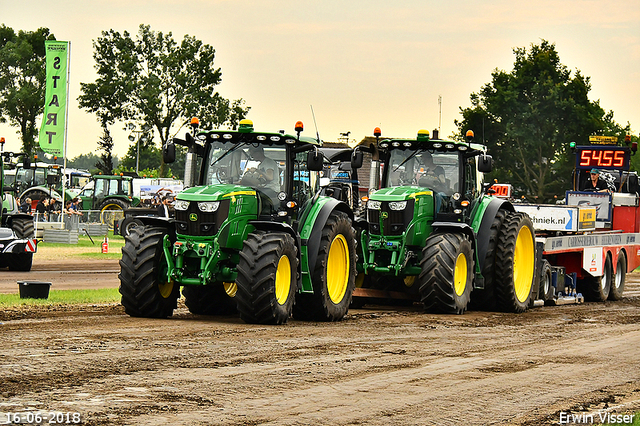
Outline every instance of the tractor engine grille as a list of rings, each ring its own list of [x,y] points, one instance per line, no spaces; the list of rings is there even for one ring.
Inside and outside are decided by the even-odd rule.
[[[216,235],[221,225],[228,216],[230,204],[230,199],[221,200],[217,211],[210,213],[206,213],[199,210],[197,201],[190,202],[188,210],[175,210],[176,226],[176,232],[183,235],[200,236],[211,236]]]
[[[413,218],[415,200],[408,200],[406,207],[402,210],[390,210],[388,201],[381,202],[381,210],[367,209],[367,219],[369,226],[369,233],[377,235],[401,235],[407,228]],[[380,228],[380,217],[386,213],[387,217],[382,220],[383,231]]]

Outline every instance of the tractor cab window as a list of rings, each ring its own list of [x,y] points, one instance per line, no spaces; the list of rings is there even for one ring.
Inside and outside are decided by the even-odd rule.
[[[271,205],[274,209],[278,204],[277,195],[282,189],[284,183],[285,169],[286,149],[285,145],[266,145],[249,143],[227,144],[220,142],[215,142],[210,145],[205,164],[203,185],[230,184],[248,186],[257,190],[262,198],[265,205]]]
[[[478,180],[476,165],[476,161],[475,157],[471,157],[466,160],[465,167],[465,183],[464,194],[467,199],[471,199],[475,198],[478,191]]]
[[[424,150],[405,150],[397,149],[390,152],[389,169],[386,174],[386,187],[407,186],[416,186],[429,188],[435,191],[450,195],[459,190],[459,158],[456,152],[443,152]]]
[[[297,202],[300,207],[307,201],[313,198],[316,193],[320,188],[320,180],[319,173],[315,171],[310,171],[307,166],[307,159],[308,151],[296,153],[294,164],[293,191],[293,197]]]

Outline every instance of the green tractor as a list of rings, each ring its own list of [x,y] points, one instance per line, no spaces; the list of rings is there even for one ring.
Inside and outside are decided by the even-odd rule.
[[[93,175],[89,183],[81,190],[78,196],[82,201],[82,210],[100,210],[100,222],[106,224],[111,228],[114,226],[114,222],[118,221],[124,218],[124,211],[129,208],[138,206],[141,198],[134,195],[133,182],[133,177],[121,175]]]
[[[319,173],[323,168],[323,157],[318,149],[321,141],[299,135],[303,129],[301,121],[296,124],[296,134],[256,132],[250,119],[241,121],[237,131],[214,130],[197,132],[198,121],[192,120],[193,137],[187,132],[186,140],[174,139],[163,147],[163,158],[167,164],[175,160],[175,143],[188,147],[184,184],[186,189],[177,195],[174,203],[175,219],[152,217],[137,217],[143,224],[126,237],[120,272],[122,304],[130,316],[165,318],[173,314],[181,286],[186,305],[192,313],[209,315],[237,313],[247,323],[282,324],[292,315],[302,320],[336,321],[342,319],[348,310],[356,277],[356,250],[352,211],[346,203],[320,193]]]
[[[429,312],[461,314],[471,306],[475,308],[516,312],[526,311],[532,296],[536,247],[532,222],[526,214],[516,212],[510,203],[487,193],[490,185],[483,183],[483,174],[491,171],[492,160],[483,145],[472,143],[473,132],[467,132],[467,141],[447,141],[429,137],[429,131],[418,131],[416,139],[380,139],[380,128],[374,130],[376,142],[368,147],[358,147],[373,153],[377,187],[368,198],[366,220],[355,221],[359,237],[359,272],[353,302],[362,305],[373,298],[395,298],[421,301]]]
[[[2,207],[0,227],[0,268],[7,267],[13,271],[30,271],[32,266],[33,253],[37,251],[37,241],[35,237],[35,226],[33,216],[19,212],[17,204],[13,194],[13,187],[5,186],[4,171],[5,164],[10,163],[12,158],[25,155],[21,153],[4,152],[5,137],[1,137],[0,142],[0,188],[2,188]]]

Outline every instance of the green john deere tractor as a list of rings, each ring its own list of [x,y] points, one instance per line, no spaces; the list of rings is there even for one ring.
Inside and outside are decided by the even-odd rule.
[[[373,166],[378,190],[372,191],[368,200],[366,220],[355,221],[359,237],[359,273],[354,294],[354,303],[365,303],[374,297],[420,300],[429,312],[462,314],[472,304],[474,308],[518,312],[525,311],[530,303],[534,278],[535,252],[534,228],[527,214],[517,213],[509,202],[487,194],[490,184],[483,184],[483,174],[491,171],[492,160],[484,146],[472,142],[473,132],[468,132],[466,142],[431,139],[428,131],[421,130],[415,139],[380,139],[380,128],[375,128],[376,143],[355,149],[372,151],[375,160]]]
[[[114,226],[114,222],[118,221],[124,218],[124,211],[131,207],[137,207],[140,203],[140,197],[134,195],[133,182],[133,177],[120,175],[94,175],[77,196],[82,200],[82,210],[100,210],[100,222],[106,224],[111,228]]]
[[[296,123],[296,134],[256,132],[250,120],[242,120],[237,131],[214,130],[197,132],[198,122],[193,119],[192,126],[195,137],[188,133],[185,140],[175,139],[163,147],[164,160],[169,163],[175,160],[175,143],[188,147],[185,176],[185,190],[178,194],[174,202],[175,218],[137,217],[144,224],[133,229],[124,246],[120,272],[122,303],[128,315],[146,317],[167,317],[173,313],[181,285],[186,305],[192,313],[210,315],[239,312],[240,318],[249,323],[282,324],[292,315],[300,320],[338,321],[347,313],[356,276],[355,232],[352,226],[353,213],[346,203],[320,194],[319,173],[323,167],[323,158],[318,149],[321,141],[300,136],[302,122]]]

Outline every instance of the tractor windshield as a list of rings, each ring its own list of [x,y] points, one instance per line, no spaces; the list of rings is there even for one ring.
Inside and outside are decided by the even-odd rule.
[[[276,193],[280,191],[283,184],[286,153],[285,146],[276,145],[272,146],[243,143],[232,145],[228,143],[215,142],[210,145],[208,158],[206,159],[203,184],[207,185],[224,184],[236,184],[250,186],[259,189],[270,189]]]
[[[385,187],[408,186],[426,187],[450,195],[458,190],[459,176],[459,157],[457,152],[443,152],[424,150],[407,150],[395,149],[390,152],[390,159],[388,163],[389,170],[386,174]]]

